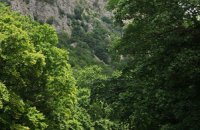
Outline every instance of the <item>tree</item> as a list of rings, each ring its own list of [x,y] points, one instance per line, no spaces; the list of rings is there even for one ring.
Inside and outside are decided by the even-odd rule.
[[[200,2],[191,0],[175,0],[171,1],[151,0],[110,0],[109,7],[114,9],[116,21],[124,27],[124,33],[119,43],[115,45],[118,52],[129,57],[129,63],[123,70],[122,76],[100,84],[99,88],[95,90],[98,94],[97,98],[103,99],[112,105],[115,110],[115,117],[128,126],[128,129],[139,130],[156,130],[154,129],[165,130],[185,129],[195,130],[200,128],[200,117],[199,113],[200,107],[199,84],[200,70],[199,66],[200,56],[199,36],[200,32],[200,19],[199,21],[200,12],[199,8]],[[108,97],[106,93],[112,93],[112,95]]]
[[[103,70],[103,69],[96,65],[93,66],[85,67],[81,70],[80,70],[75,73],[75,77],[77,77],[78,93],[78,102],[75,113],[76,113],[76,117],[75,115],[76,120],[80,122],[85,130],[89,130],[93,129],[98,130],[110,130],[115,129],[119,126],[118,125],[117,123],[110,120],[109,116],[112,108],[106,103],[100,100],[93,100],[93,94],[91,90],[94,88],[98,87],[96,85],[95,87],[95,82],[107,80],[108,77],[110,77],[110,75],[106,75],[105,71],[104,73]]]
[[[58,40],[57,35],[54,29],[48,25],[41,25],[24,16],[21,16],[17,13],[10,11],[11,10],[0,3],[0,96],[1,94],[0,103],[0,121],[1,129],[44,129],[46,128],[50,130],[61,129],[66,129],[70,126],[70,122],[73,120],[72,111],[74,109],[74,105],[76,101],[76,94],[75,79],[73,78],[70,66],[67,62],[68,59],[67,52],[56,47]]]

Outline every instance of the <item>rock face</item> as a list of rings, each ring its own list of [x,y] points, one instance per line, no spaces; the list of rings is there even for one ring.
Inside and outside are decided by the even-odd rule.
[[[113,26],[112,13],[111,13],[105,9],[106,4],[107,0],[0,0],[0,2],[4,2],[10,5],[13,10],[25,15],[29,16],[36,21],[42,23],[47,23],[55,27],[58,33],[59,42],[58,46],[67,49],[69,52],[69,61],[71,65],[78,68],[83,67],[88,65],[101,64],[107,64],[111,63],[110,56],[108,50],[111,41],[110,36],[119,34],[118,33]]]
[[[101,17],[103,16],[107,16],[112,15],[104,9],[106,2],[106,0],[7,0],[10,4],[12,9],[21,13],[29,16],[35,20],[39,21],[39,22],[52,24],[55,27],[58,32],[64,31],[68,33],[70,36],[72,28],[71,24],[72,22],[70,17],[75,15],[75,10],[80,7],[84,10],[84,14],[87,15],[93,15]],[[89,28],[92,29],[92,23],[89,22],[87,23]]]

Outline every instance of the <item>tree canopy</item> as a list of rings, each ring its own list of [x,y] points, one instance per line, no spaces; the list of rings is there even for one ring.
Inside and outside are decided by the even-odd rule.
[[[2,130],[69,130],[196,130],[200,129],[200,29],[200,0],[170,0],[166,1],[160,0],[109,0],[107,8],[114,11],[115,22],[123,28],[122,36],[114,38],[112,46],[112,54],[116,61],[110,59],[109,52],[105,47],[108,40],[104,34],[107,34],[106,30],[97,22],[96,28],[91,33],[87,33],[76,22],[82,19],[82,7],[75,10],[74,26],[71,38],[63,32],[59,36],[59,41],[56,32],[50,25],[37,23],[29,18],[12,11],[4,5],[0,4],[0,126]],[[104,61],[98,66],[96,61],[92,61],[90,53],[94,52],[88,52],[88,48],[93,48],[97,57],[99,54]],[[61,47],[68,47],[72,53],[71,62],[74,67],[74,74],[68,62],[68,52]],[[76,42],[80,43],[81,47],[75,47],[65,44],[72,42],[76,46]],[[107,22],[111,19],[102,18]],[[75,53],[79,54],[80,57],[76,57]],[[107,67],[105,63],[110,63]],[[116,65],[111,63],[115,61]],[[116,71],[112,71],[115,67]]]
[[[199,36],[200,32],[200,12],[199,8],[200,2],[197,0],[175,0],[171,1],[155,0],[110,0],[108,7],[114,10],[116,22],[123,26],[124,30],[122,38],[114,44],[116,50],[121,54],[129,58],[128,64],[123,69],[122,77],[112,79],[100,84],[93,90],[96,94],[96,98],[102,99],[112,105],[114,109],[115,119],[117,118],[125,124],[129,129],[138,130],[175,130],[179,129],[186,130],[186,129],[195,130],[200,128],[200,117],[199,113],[200,107],[200,98],[199,93],[200,79],[200,69],[199,65],[200,57],[200,48],[199,44],[200,38]],[[108,96],[111,92],[112,94]]]
[[[58,129],[66,129],[69,127],[68,123],[72,118],[72,113],[76,100],[76,92],[75,81],[72,75],[70,66],[67,62],[68,59],[67,52],[56,47],[58,40],[57,35],[54,29],[48,25],[41,25],[24,16],[21,16],[17,13],[12,12],[9,8],[1,4],[0,5],[0,75],[1,73],[0,80],[0,121],[1,129],[42,129],[48,128],[53,130]]]

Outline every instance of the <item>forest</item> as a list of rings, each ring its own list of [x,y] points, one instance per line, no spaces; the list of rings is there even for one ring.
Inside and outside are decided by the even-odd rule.
[[[103,17],[101,19],[105,24],[102,25],[98,20],[94,21],[94,26],[93,31],[88,32],[88,26],[83,22],[92,19],[83,14],[85,10],[79,6],[74,10],[74,16],[69,16],[72,20],[71,25],[73,27],[71,36],[64,32],[58,32],[51,24],[56,22],[53,17],[49,18],[46,23],[30,18],[12,10],[6,0],[0,0],[0,130],[200,130],[200,0],[107,0],[106,9],[113,13],[113,18]],[[51,5],[56,0],[52,0]],[[51,0],[44,0],[47,2]]]

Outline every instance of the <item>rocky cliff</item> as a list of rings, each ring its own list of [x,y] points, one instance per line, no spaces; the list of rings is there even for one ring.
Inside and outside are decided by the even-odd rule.
[[[17,11],[25,15],[28,15],[35,20],[39,21],[39,22],[52,24],[57,30],[59,32],[64,31],[68,33],[69,34],[71,34],[72,26],[72,17],[76,15],[83,15],[86,17],[90,17],[95,16],[95,18],[100,17],[110,16],[109,12],[105,10],[105,6],[106,0],[2,0],[8,2],[11,6],[13,10]],[[92,29],[92,21],[87,20],[84,24],[85,24],[90,28],[88,29]],[[81,12],[82,10],[81,14],[77,14]]]
[[[89,65],[100,64],[109,64],[111,61],[109,52],[108,52],[111,40],[111,36],[117,32],[113,26],[112,19],[112,13],[108,12],[105,8],[107,0],[0,0],[0,1],[8,4],[11,6],[12,10],[20,12],[21,14],[29,16],[36,21],[40,22],[41,24],[46,23],[50,24],[50,25],[54,26],[58,33],[59,40],[59,44],[58,46],[68,50],[69,52],[69,61],[72,66],[81,66],[81,67]]]

